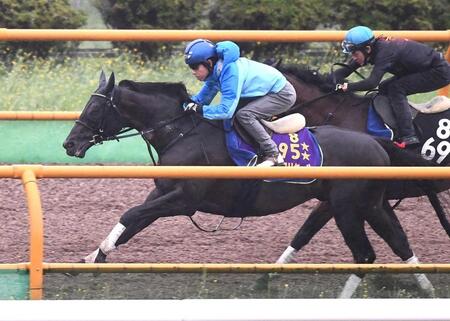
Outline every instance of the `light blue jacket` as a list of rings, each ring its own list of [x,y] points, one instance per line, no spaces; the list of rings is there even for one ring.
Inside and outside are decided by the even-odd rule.
[[[216,47],[219,59],[210,75],[209,75],[199,93],[193,96],[192,100],[203,105],[203,117],[210,119],[231,119],[235,111],[241,97],[258,97],[267,95],[269,93],[278,93],[286,84],[287,80],[278,70],[270,66],[251,60],[244,58],[239,58],[240,50],[235,42],[227,41],[217,43]],[[219,104],[214,105],[210,104],[219,91],[221,94],[221,99]]]

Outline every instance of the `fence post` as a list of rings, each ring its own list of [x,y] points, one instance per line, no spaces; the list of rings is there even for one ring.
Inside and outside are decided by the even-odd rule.
[[[448,96],[449,95],[449,91],[450,85],[446,85],[448,86],[442,88],[438,91],[438,95]],[[450,65],[450,43],[446,51],[445,58]]]
[[[35,174],[32,169],[25,169],[21,176],[26,195],[29,214],[30,226],[30,253],[29,276],[29,280],[30,299],[34,300],[38,300],[42,299],[43,293],[43,247],[44,243],[43,232],[43,217],[40,197]]]

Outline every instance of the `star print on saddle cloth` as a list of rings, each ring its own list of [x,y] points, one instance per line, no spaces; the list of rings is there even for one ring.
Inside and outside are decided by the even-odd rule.
[[[276,144],[285,161],[287,166],[322,166],[322,153],[314,137],[308,129],[303,129],[298,132],[291,134],[274,134],[272,138]]]

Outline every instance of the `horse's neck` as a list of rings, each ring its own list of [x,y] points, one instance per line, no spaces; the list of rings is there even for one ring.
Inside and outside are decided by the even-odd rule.
[[[359,131],[365,132],[369,105],[370,103],[370,99],[353,95],[338,95],[335,97],[331,97],[326,100],[322,106],[325,108],[321,115],[321,122],[315,125],[320,125],[327,124]],[[320,111],[316,109],[313,113]]]
[[[145,131],[153,129],[146,137],[157,151],[162,165],[232,165],[230,158],[226,149],[223,126],[222,122],[214,122],[202,119],[197,116],[184,114],[181,104],[175,97],[166,98],[165,94],[155,97],[140,94],[123,88],[120,95],[121,108],[136,125],[136,129]]]
[[[127,118],[133,125],[131,126],[138,130],[144,130],[156,127],[161,122],[160,118],[168,114],[167,119],[176,117],[176,115],[182,114],[182,109],[178,106],[182,103],[177,101],[172,97],[167,97],[163,95],[148,95],[133,91],[126,88],[119,87],[116,91],[119,98],[118,104],[120,111],[126,119]]]
[[[157,141],[159,137],[165,136],[161,139],[166,139],[165,143],[157,146],[156,148],[159,152],[163,151],[161,158],[161,165],[214,165],[218,166],[234,164],[229,156],[225,143],[225,134],[222,122],[210,121],[194,116],[190,116],[182,119],[179,129],[183,130],[176,135],[158,135],[153,141]],[[167,138],[172,136],[172,141]]]

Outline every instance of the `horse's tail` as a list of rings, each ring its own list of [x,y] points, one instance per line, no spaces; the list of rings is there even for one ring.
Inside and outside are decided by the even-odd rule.
[[[435,163],[424,159],[419,154],[412,151],[399,148],[392,142],[382,138],[375,138],[377,141],[384,149],[390,157],[392,166],[439,166]],[[428,198],[436,213],[441,224],[449,237],[450,237],[450,223],[447,217],[445,209],[438,196],[439,190],[435,185],[433,180],[419,180],[414,180],[414,182]]]

